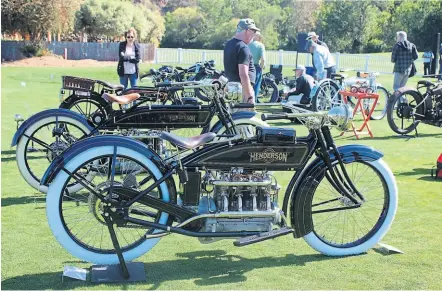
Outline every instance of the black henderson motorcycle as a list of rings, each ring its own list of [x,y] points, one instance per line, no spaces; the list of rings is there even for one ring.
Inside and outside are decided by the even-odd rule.
[[[13,138],[12,146],[16,146],[16,158],[19,171],[27,183],[34,188],[45,193],[48,188],[40,184],[40,179],[54,157],[58,155],[80,139],[97,134],[119,134],[142,140],[162,156],[169,154],[168,148],[159,137],[160,131],[181,130],[192,131],[191,136],[200,133],[212,132],[221,135],[225,133],[229,134],[231,124],[235,124],[244,132],[250,135],[254,135],[256,126],[269,126],[260,119],[256,112],[246,111],[235,112],[231,115],[227,114],[228,106],[235,108],[247,108],[251,104],[237,104],[231,105],[222,98],[212,99],[205,97],[207,102],[203,104],[196,98],[181,98],[178,92],[185,90],[211,90],[212,86],[225,87],[224,83],[217,80],[206,80],[205,83],[199,82],[157,83],[157,94],[165,94],[161,99],[174,100],[173,104],[151,104],[153,96],[149,97],[136,93],[131,93],[127,95],[116,95],[105,92],[100,98],[110,107],[115,103],[120,105],[122,109],[110,111],[107,117],[96,112],[89,118],[74,111],[63,109],[51,109],[37,113],[22,123]],[[69,188],[71,193],[81,188],[81,184],[76,184]]]
[[[95,264],[120,264],[126,276],[125,261],[131,261],[148,252],[162,237],[173,233],[199,238],[201,243],[210,243],[223,238],[235,238],[234,246],[242,246],[292,233],[295,238],[303,237],[310,246],[321,253],[332,256],[345,256],[365,252],[379,242],[391,226],[397,209],[398,192],[394,176],[382,158],[383,153],[362,145],[335,146],[329,126],[348,128],[351,110],[343,105],[326,112],[297,113],[278,115],[263,115],[263,119],[299,118],[303,120],[309,131],[308,136],[297,136],[294,128],[257,128],[256,137],[244,138],[233,128],[235,135],[218,141],[214,132],[190,138],[184,138],[165,132],[160,137],[191,153],[165,160],[144,144],[126,137],[102,135],[81,140],[55,158],[42,178],[42,184],[49,186],[47,197],[47,217],[51,230],[63,247],[74,256]],[[280,188],[275,171],[288,172],[293,175],[283,197],[278,198]],[[68,196],[66,189],[70,183],[82,183],[83,189]],[[92,171],[96,173],[93,180],[83,178]],[[217,93],[213,98],[220,99]]]

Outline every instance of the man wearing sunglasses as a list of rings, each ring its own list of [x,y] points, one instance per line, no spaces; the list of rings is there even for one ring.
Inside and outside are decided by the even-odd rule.
[[[256,33],[261,30],[256,27],[255,23],[252,19],[249,18],[245,19],[241,19],[238,24],[235,36],[226,43],[224,50],[224,68],[225,74],[229,82],[241,82],[243,93],[243,102],[255,104],[255,94],[253,88],[253,84],[255,83],[256,73],[254,65],[253,57],[248,45],[253,39]]]

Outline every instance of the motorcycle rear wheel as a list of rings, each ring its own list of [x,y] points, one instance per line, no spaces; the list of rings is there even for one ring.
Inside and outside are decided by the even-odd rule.
[[[46,200],[46,213],[50,229],[60,244],[72,255],[82,260],[97,264],[118,264],[118,258],[110,237],[109,231],[100,211],[100,202],[96,199],[90,199],[93,194],[86,188],[68,197],[64,196],[66,185],[73,179],[62,169],[55,177],[49,188]],[[106,166],[102,161],[111,161],[114,151],[114,145],[98,145],[90,148],[76,156],[65,165],[66,169],[73,174],[86,167],[95,167],[98,161],[104,166],[97,169],[94,181],[83,181],[96,191],[100,189],[105,189],[102,195],[106,195],[106,190],[113,181],[114,187],[122,185],[141,191],[146,189],[155,181],[161,178],[163,174],[154,160],[140,152],[135,151],[123,145],[116,146],[116,160],[120,169],[115,171],[114,177],[109,177],[110,170],[106,170]],[[114,227],[125,261],[131,261],[141,256],[150,250],[159,242],[160,238],[146,239],[144,235],[154,231],[134,224],[126,224],[119,227],[116,223]],[[169,215],[136,202],[128,210],[131,217],[145,219],[159,223],[170,225]],[[166,180],[148,194],[159,198],[168,203],[174,194],[170,182]],[[118,195],[112,194],[113,200],[121,199]]]
[[[413,91],[409,91],[404,93],[392,96],[392,100],[389,102],[387,110],[387,120],[390,127],[395,133],[403,135],[412,132],[416,128],[418,124],[415,119],[423,119],[425,112],[424,104],[421,97],[418,93]]]

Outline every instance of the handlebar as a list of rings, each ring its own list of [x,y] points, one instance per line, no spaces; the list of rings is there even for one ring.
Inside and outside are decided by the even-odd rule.
[[[251,109],[255,108],[255,105],[250,103],[232,103],[230,104],[231,108],[242,108],[240,109],[253,108]]]
[[[323,117],[327,115],[327,112],[311,112],[307,113],[292,113],[272,114],[263,114],[261,115],[261,119],[264,121],[269,120],[273,120],[288,119],[302,117]]]

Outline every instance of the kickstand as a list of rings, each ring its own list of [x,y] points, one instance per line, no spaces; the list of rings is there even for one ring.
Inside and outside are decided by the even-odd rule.
[[[126,263],[122,254],[120,246],[114,229],[113,224],[109,216],[104,216],[110,235],[112,242],[117,254],[119,261],[120,268],[124,279],[129,280],[130,276]]]
[[[415,136],[418,137],[418,134],[417,127],[419,123],[417,125],[416,122],[415,118],[414,113],[412,116],[413,120],[413,124],[415,124],[415,129],[414,127],[415,131]]]

